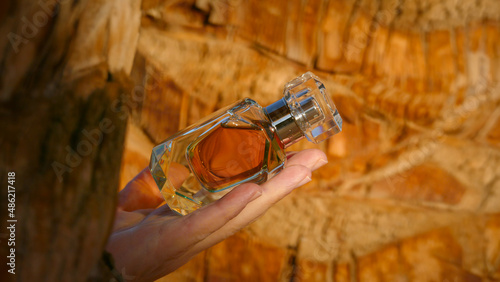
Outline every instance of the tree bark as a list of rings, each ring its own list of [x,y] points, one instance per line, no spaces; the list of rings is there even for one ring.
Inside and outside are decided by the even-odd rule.
[[[2,1],[2,26],[0,40],[0,72],[2,76],[0,87],[1,144],[2,152],[0,159],[2,190],[2,233],[6,230],[7,219],[15,219],[15,275],[2,271],[1,277],[23,281],[84,281],[89,277],[92,269],[98,265],[113,221],[128,107],[127,102],[132,87],[129,77],[138,34],[140,1],[77,1],[58,0],[54,1]],[[6,186],[9,171],[15,173],[15,209],[11,215],[4,212],[7,208]],[[6,266],[6,255],[10,249],[2,239],[2,264]],[[103,279],[113,276],[96,268],[92,276]]]

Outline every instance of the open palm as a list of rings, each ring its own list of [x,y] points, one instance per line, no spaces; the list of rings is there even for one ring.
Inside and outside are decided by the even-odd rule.
[[[280,173],[262,185],[258,185],[249,183],[240,185],[219,200],[185,216],[180,216],[165,205],[162,197],[148,169],[143,169],[119,194],[119,202],[112,234],[107,245],[107,250],[112,253],[115,260],[116,268],[121,271],[124,279],[139,281],[150,281],[161,277],[173,271],[187,262],[198,253],[216,244],[244,227],[262,215],[266,210],[293,190],[311,180],[311,172],[327,163],[325,154],[319,150],[309,149],[290,155],[285,169]],[[182,179],[171,179],[171,181],[182,181]]]

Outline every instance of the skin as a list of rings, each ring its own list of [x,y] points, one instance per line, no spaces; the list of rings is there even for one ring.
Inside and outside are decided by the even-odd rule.
[[[151,281],[162,277],[180,267],[200,252],[218,243],[243,228],[266,212],[271,206],[283,198],[295,189],[311,180],[311,172],[327,163],[327,158],[321,150],[309,149],[299,152],[289,154],[286,168],[277,175],[262,185],[258,185],[249,183],[240,185],[219,200],[185,216],[181,216],[171,210],[165,205],[162,197],[148,169],[143,169],[119,194],[119,201],[113,231],[106,248],[114,257],[116,267],[121,273],[125,280],[144,281]],[[182,183],[182,176],[183,172],[180,168],[177,173],[172,174],[173,180]]]

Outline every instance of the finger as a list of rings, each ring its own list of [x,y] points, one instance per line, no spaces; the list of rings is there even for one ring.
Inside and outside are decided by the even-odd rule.
[[[144,209],[155,208],[164,201],[159,188],[151,174],[149,168],[145,168],[130,182],[127,185],[119,194],[119,198],[118,207],[126,211],[131,211],[139,209]],[[167,178],[170,184],[177,188],[180,187],[189,174],[189,170],[181,164],[175,163],[170,163],[168,170],[168,174]]]
[[[296,188],[310,181],[311,171],[311,167],[316,167],[319,160],[325,158],[324,154],[319,154],[315,151],[302,154],[299,153],[295,155],[291,166],[289,166],[276,176],[261,186],[263,190],[262,195],[258,198],[247,204],[243,210],[218,230],[214,232],[191,248],[190,253],[192,255],[216,244],[231,235],[235,233],[255,220],[264,213],[275,203],[287,195]],[[296,164],[297,163],[302,163],[308,166]]]
[[[190,234],[190,229],[197,224],[201,224],[198,230],[198,234],[191,242],[195,243],[187,255],[188,257],[221,241],[250,223],[260,216],[270,207],[275,203],[287,195],[296,188],[311,180],[311,171],[326,162],[326,156],[321,150],[311,149],[299,152],[289,159],[287,167],[283,171],[261,186],[262,195],[252,200],[250,196],[243,197],[237,193],[241,193],[250,189],[258,189],[259,186],[252,184],[244,184],[236,188],[220,200],[207,207],[183,217],[184,218],[193,217],[188,223],[194,225],[182,227],[189,229],[182,232],[178,234]],[[240,199],[243,203],[237,203],[236,199]],[[202,213],[205,208],[207,210]]]
[[[185,216],[180,218],[175,224],[179,225],[175,228],[182,238],[182,244],[186,246],[190,246],[195,244],[204,239],[212,233],[218,230],[229,221],[236,216],[253,200],[261,196],[262,192],[262,189],[259,185],[249,183],[238,186],[230,192],[219,200]],[[165,224],[172,224],[168,222]]]
[[[239,214],[218,230],[214,232],[204,240],[193,246],[191,251],[195,253],[214,245],[231,235],[255,220],[263,214],[275,203],[287,195],[296,188],[306,183],[310,180],[312,170],[319,168],[327,162],[326,156],[322,151],[315,149],[308,149],[296,153],[288,160],[287,167],[277,175],[262,185],[263,192],[261,196],[248,204]]]
[[[295,189],[311,181],[311,170],[304,166],[300,165],[293,165],[295,166],[290,166],[283,170],[282,172],[265,183],[261,185],[263,190],[263,194],[264,198],[255,203],[261,207],[262,213],[266,210],[273,204],[277,202],[290,193]]]
[[[190,172],[186,167],[178,163],[172,162],[171,162],[168,169],[168,173],[167,178],[170,182],[171,185],[176,188],[180,188],[183,183],[186,179],[189,176]]]
[[[276,202],[291,192],[294,188],[299,186],[310,174],[310,170],[303,166],[298,165],[284,169],[280,174],[279,174],[263,186],[262,184],[263,191],[262,196],[247,204],[245,208],[237,215],[220,228],[192,247],[189,254],[193,255],[218,243],[241,229],[256,219],[261,215]]]
[[[120,210],[118,210],[115,215],[113,227],[113,232],[121,231],[125,229],[129,228],[142,221],[148,214],[147,210],[144,210],[144,212],[136,212],[138,211],[131,212]]]
[[[270,206],[284,197],[296,188],[310,181],[311,179],[311,170],[326,163],[326,156],[322,151],[315,149],[309,149],[297,153],[289,159],[287,167],[280,173],[262,185],[261,186],[262,195],[250,203],[246,202],[245,206],[241,205],[237,208],[245,207],[246,205],[259,206],[260,214],[264,213]],[[217,207],[211,212],[216,212],[226,214],[226,218],[220,217],[222,225],[241,212],[232,213],[228,210],[221,210],[230,206],[220,202],[227,197],[229,202],[229,195],[233,193],[237,193],[242,190],[248,191],[252,185],[256,190],[258,186],[254,184],[244,184],[236,188],[223,198],[212,205]],[[211,228],[218,227],[218,225],[210,225]],[[206,216],[214,216],[216,215],[207,213]],[[207,222],[206,217],[204,222]]]
[[[323,151],[316,149],[307,149],[296,153],[288,159],[287,166],[302,165],[312,170],[315,170],[324,165],[328,162],[325,154]]]
[[[288,151],[287,153],[286,151],[286,155],[287,159],[289,159],[294,156],[294,155],[298,153],[297,151]]]
[[[129,182],[123,190],[119,192],[118,199],[118,208],[119,208],[125,211],[133,211],[138,209],[142,209],[153,208],[159,205],[161,202],[163,200],[154,180],[148,168],[143,169],[133,180]]]
[[[311,181],[311,172],[316,169],[327,163],[325,154],[321,150],[313,149],[308,149],[296,153],[289,159],[286,168],[277,175],[262,185],[264,197],[261,197],[254,205],[258,204],[262,208],[259,210],[264,210],[259,214],[263,214],[270,206],[283,198],[296,188],[301,186],[310,181]]]

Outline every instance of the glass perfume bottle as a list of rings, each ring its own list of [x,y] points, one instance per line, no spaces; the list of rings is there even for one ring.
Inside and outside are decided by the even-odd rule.
[[[251,182],[259,184],[264,182],[280,172],[286,164],[285,149],[305,137],[309,142],[318,143],[341,131],[342,120],[323,84],[314,74],[308,72],[286,84],[284,90],[284,97],[276,102],[264,108],[251,99],[244,99],[220,110],[168,138],[153,149],[149,167],[153,177],[166,202],[171,209],[183,215],[191,212],[211,202],[218,200],[236,186],[243,183]]]

